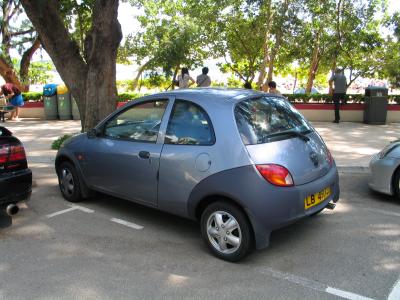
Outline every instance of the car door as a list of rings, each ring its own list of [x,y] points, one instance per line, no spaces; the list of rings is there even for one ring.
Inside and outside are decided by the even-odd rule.
[[[147,101],[131,106],[112,117],[102,124],[99,135],[87,140],[83,171],[86,179],[90,186],[98,190],[131,200],[153,205],[157,204],[157,189],[159,162],[162,146],[162,141],[159,137],[160,128],[164,114],[168,104],[167,98]]]
[[[185,216],[187,212],[186,202],[194,186],[214,172],[215,166],[215,150],[213,146],[215,143],[215,135],[211,121],[205,110],[201,106],[190,101],[182,100],[175,100],[166,131],[164,143],[160,161],[158,201],[158,207],[163,210],[167,211],[180,215]]]

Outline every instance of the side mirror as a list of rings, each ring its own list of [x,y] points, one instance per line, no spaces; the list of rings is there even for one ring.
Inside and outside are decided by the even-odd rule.
[[[94,128],[92,129],[90,129],[87,133],[87,137],[91,139],[94,138],[98,137],[100,133],[98,129]]]

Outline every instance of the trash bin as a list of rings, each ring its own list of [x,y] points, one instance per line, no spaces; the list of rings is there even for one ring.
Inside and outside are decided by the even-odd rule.
[[[72,119],[72,113],[71,96],[67,89],[65,85],[59,85],[57,88],[57,99],[58,111],[59,119],[62,120],[68,120]]]
[[[44,111],[46,120],[54,120],[58,119],[58,115],[57,98],[56,94],[57,90],[57,85],[55,84],[45,84],[43,88]]]
[[[365,98],[364,123],[371,124],[375,124],[377,125],[386,123],[387,112],[388,102],[388,88],[371,86],[365,89]]]
[[[73,120],[80,120],[80,113],[76,102],[74,98],[72,97],[71,99],[72,103],[72,114]]]

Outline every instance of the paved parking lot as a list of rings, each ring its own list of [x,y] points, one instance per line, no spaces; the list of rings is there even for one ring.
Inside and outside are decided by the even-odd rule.
[[[391,293],[391,299],[399,299],[400,243],[400,205],[391,198],[372,193],[366,188],[367,174],[341,174],[341,202],[334,211],[327,211],[319,215],[273,233],[270,248],[256,252],[238,264],[227,263],[210,255],[201,240],[198,225],[190,221],[169,215],[118,199],[100,195],[77,206],[72,206],[63,200],[59,193],[53,169],[50,164],[30,164],[38,181],[31,200],[15,218],[13,226],[2,230],[0,234],[0,245],[2,258],[0,264],[0,299],[62,298],[67,299],[86,298],[93,299],[204,298],[219,297],[223,298],[250,299],[338,299],[387,299]]]
[[[26,124],[18,124],[13,128],[23,135],[35,181],[32,198],[14,219],[13,226],[0,230],[0,299],[184,299],[232,298],[240,299],[400,299],[400,204],[392,198],[373,193],[367,188],[368,174],[355,168],[340,172],[341,192],[340,202],[334,211],[326,211],[315,217],[307,219],[273,233],[270,247],[261,251],[256,251],[238,264],[224,262],[210,255],[201,239],[199,228],[196,223],[115,198],[99,195],[76,206],[64,201],[59,192],[52,162],[53,152],[47,149],[60,131],[75,132],[75,122],[67,121],[73,125],[66,127],[64,121],[48,128],[42,124],[45,135],[39,136]],[[331,127],[317,124],[331,133]],[[371,149],[380,147],[378,142]]]

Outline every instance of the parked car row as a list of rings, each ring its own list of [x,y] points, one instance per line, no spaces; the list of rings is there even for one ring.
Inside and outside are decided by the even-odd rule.
[[[77,135],[64,142],[57,154],[55,164],[60,190],[64,198],[71,202],[79,202],[89,197],[96,191],[132,201],[170,213],[199,221],[203,241],[214,255],[228,261],[239,261],[255,248],[260,249],[268,246],[271,232],[305,217],[316,215],[326,208],[333,210],[340,194],[338,172],[334,159],[320,136],[306,119],[289,103],[282,97],[250,90],[204,89],[191,89],[166,92],[144,97],[137,101],[129,103],[112,113],[89,132]],[[0,209],[11,216],[18,211],[18,202],[29,198],[32,186],[32,173],[28,167],[23,144],[5,128],[0,126]],[[372,159],[370,165],[372,174],[370,186],[373,190],[400,197],[400,140],[390,144]]]

